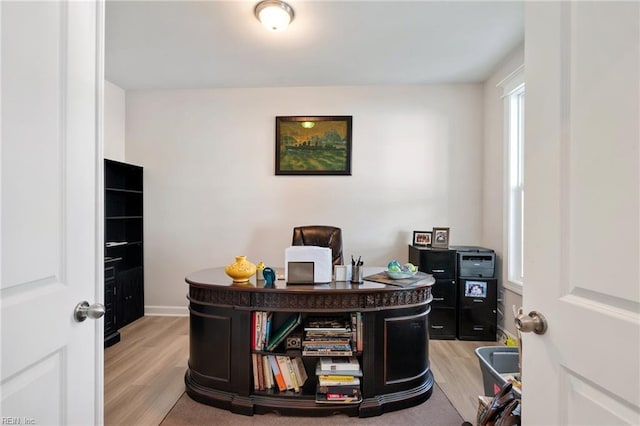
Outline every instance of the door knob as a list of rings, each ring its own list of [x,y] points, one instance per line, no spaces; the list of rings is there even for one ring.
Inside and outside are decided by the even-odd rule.
[[[74,310],[74,317],[77,322],[82,322],[88,317],[93,319],[97,319],[101,317],[105,314],[105,307],[103,304],[97,303],[90,305],[86,300],[77,304]]]
[[[515,327],[521,332],[526,333],[533,332],[537,334],[541,335],[545,333],[548,327],[546,319],[543,315],[535,311],[531,311],[528,315],[521,314],[515,318]]]

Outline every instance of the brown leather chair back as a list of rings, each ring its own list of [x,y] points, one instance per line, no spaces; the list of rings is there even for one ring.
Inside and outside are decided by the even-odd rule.
[[[294,227],[293,231],[292,246],[310,245],[331,248],[332,254],[333,265],[343,265],[342,238],[341,229],[333,226],[324,226],[315,225],[311,226],[304,226]]]

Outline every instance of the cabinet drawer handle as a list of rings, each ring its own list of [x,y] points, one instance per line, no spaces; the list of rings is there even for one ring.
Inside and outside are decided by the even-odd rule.
[[[484,329],[484,327],[482,326],[474,326],[473,329],[475,331],[483,331]]]
[[[443,298],[435,298],[434,296],[433,301],[442,301],[445,299]]]
[[[445,272],[445,270],[443,269],[433,269],[432,272],[439,273]]]
[[[473,302],[476,303],[484,303],[484,300],[480,299],[473,299]]]
[[[436,329],[442,329],[445,327],[441,325],[432,325],[431,328]]]

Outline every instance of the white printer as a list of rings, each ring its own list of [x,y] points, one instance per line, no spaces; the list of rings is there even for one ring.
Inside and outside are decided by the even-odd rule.
[[[292,246],[285,249],[285,282],[288,284],[303,284],[328,283],[332,281],[332,272],[333,268],[332,261],[332,253],[331,248],[314,246]]]

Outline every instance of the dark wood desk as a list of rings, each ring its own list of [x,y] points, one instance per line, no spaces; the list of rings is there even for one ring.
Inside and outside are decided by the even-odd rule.
[[[234,285],[221,267],[191,273],[185,280],[189,285],[190,317],[190,358],[185,380],[188,395],[196,401],[246,415],[258,413],[276,412],[283,415],[320,416],[342,413],[351,416],[367,417],[420,404],[430,397],[434,383],[428,356],[428,319],[430,311],[432,276],[420,273],[424,278],[411,286],[401,287],[366,281],[359,285],[342,282],[318,285],[301,285],[287,286],[279,280],[275,289],[265,289],[263,281],[256,283],[254,276],[248,284]],[[299,312],[304,316],[361,312],[363,328],[363,350],[357,354],[363,371],[361,386],[363,401],[358,404],[319,404],[315,402],[315,357],[304,358],[309,382],[302,392],[254,391],[253,384],[251,349],[251,315],[252,311]],[[382,270],[366,268],[365,276]],[[300,352],[286,351],[289,356],[301,356]]]

